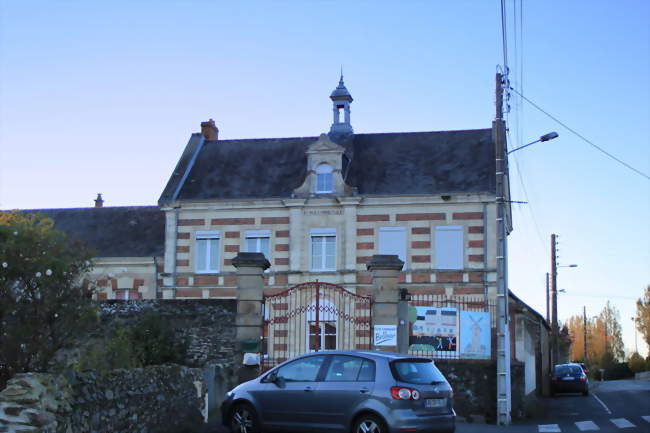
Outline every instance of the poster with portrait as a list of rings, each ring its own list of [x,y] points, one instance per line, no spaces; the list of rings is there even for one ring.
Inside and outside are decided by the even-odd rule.
[[[460,358],[483,359],[489,359],[491,356],[491,320],[489,312],[460,311]]]
[[[409,350],[420,352],[443,352],[447,354],[451,352],[457,352],[458,324],[458,309],[450,307],[440,307],[416,306],[416,318],[411,324],[411,330],[409,340]]]

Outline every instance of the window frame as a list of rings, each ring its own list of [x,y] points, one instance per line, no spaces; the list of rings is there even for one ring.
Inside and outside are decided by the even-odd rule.
[[[310,231],[310,270],[313,272],[331,272],[337,270],[337,236],[335,228],[312,228]],[[330,268],[327,267],[327,245],[326,238],[334,238],[334,265]],[[320,262],[321,267],[316,267],[314,257],[314,238],[323,238],[321,249],[321,264]]]
[[[466,254],[465,241],[465,228],[461,225],[439,225],[434,227],[433,234],[432,250],[434,265],[435,269],[446,270],[461,270],[465,269]],[[442,256],[439,252],[439,244],[437,236],[439,232],[455,232],[460,234],[460,265],[457,267],[441,267],[440,259]]]
[[[247,230],[244,234],[244,248],[246,252],[260,252],[265,253],[262,251],[250,251],[248,247],[248,239],[257,239],[257,249],[261,249],[261,239],[268,239],[268,256],[266,253],[265,256],[269,261],[271,258],[271,230]]]
[[[398,254],[398,258],[404,262],[404,269],[408,269],[408,257],[409,253],[408,242],[408,234],[405,226],[383,226],[378,228],[377,233],[377,254],[387,254],[386,252],[382,252],[381,233],[399,232],[403,234],[404,238],[403,249],[403,258]]]
[[[221,239],[221,231],[196,231],[194,235],[195,252],[194,257],[194,272],[198,274],[202,274],[219,273],[221,268],[221,260],[222,256],[221,251],[222,246]],[[216,261],[217,265],[216,269],[209,268],[211,260],[210,259],[212,251],[211,242],[206,242],[206,255],[203,259],[203,261],[206,265],[206,269],[199,269],[198,266],[201,261],[199,254],[198,242],[202,240],[217,240]]]
[[[315,173],[316,177],[315,181],[314,192],[318,194],[332,193],[334,189],[333,180],[333,168],[330,164],[323,162],[316,167]],[[321,181],[320,183],[321,176],[327,176],[327,180],[329,181],[329,185],[324,186],[329,186],[329,189],[321,189],[320,187]]]

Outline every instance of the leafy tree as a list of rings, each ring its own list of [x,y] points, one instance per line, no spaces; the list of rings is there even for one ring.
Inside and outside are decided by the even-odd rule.
[[[614,365],[618,360],[622,360],[624,355],[622,335],[621,333],[620,316],[618,310],[608,302],[598,316],[587,319],[586,323],[587,339],[587,360],[591,365],[605,368]],[[567,324],[571,338],[571,343],[570,359],[583,361],[584,355],[584,331],[585,325],[583,316],[577,315],[569,318]]]
[[[622,331],[620,323],[620,314],[618,310],[608,302],[598,316],[597,320],[601,322],[604,328],[604,335],[605,353],[611,353],[611,354],[615,360],[622,360],[624,357],[624,345],[622,337]]]
[[[640,372],[645,370],[645,361],[641,355],[637,352],[634,352],[630,357],[628,361],[628,365],[631,371],[635,373]]]
[[[636,325],[637,329],[642,335],[647,345],[650,347],[650,285],[648,285],[645,290],[643,298],[639,298],[636,303],[637,309],[637,314],[635,320]]]
[[[19,372],[36,371],[45,371],[56,351],[73,341],[76,336],[83,332],[87,323],[96,317],[92,297],[94,289],[83,277],[91,268],[91,253],[82,244],[68,239],[64,233],[53,228],[53,221],[40,214],[26,214],[16,211],[0,213],[0,368],[0,383]]]

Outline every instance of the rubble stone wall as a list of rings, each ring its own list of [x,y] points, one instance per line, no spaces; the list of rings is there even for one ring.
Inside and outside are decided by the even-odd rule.
[[[154,309],[169,320],[178,339],[188,342],[188,350],[183,364],[192,367],[200,367],[210,363],[229,364],[233,362],[235,347],[235,323],[236,301],[227,299],[204,300],[151,300],[129,301],[105,301],[100,303],[102,327],[112,327],[134,322],[142,311],[146,309]]]
[[[490,360],[436,360],[436,365],[445,376],[451,385],[454,392],[454,408],[458,416],[465,418],[468,422],[489,423],[496,423],[496,361]],[[511,367],[512,401],[512,418],[518,418],[524,415],[524,367],[522,363],[512,362]]]
[[[175,365],[162,365],[130,370],[115,370],[103,375],[88,371],[81,373],[69,371],[59,375],[40,373],[19,374],[10,380],[7,386],[0,394],[0,433],[115,433],[119,432],[140,433],[174,433],[195,428],[202,424],[207,413],[206,399],[207,389],[202,370]]]

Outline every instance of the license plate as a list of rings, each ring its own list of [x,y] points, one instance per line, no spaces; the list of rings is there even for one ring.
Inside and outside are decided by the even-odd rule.
[[[435,408],[444,407],[446,404],[446,398],[439,398],[437,399],[426,399],[425,402],[425,407],[428,408]]]
[[[567,381],[573,381],[574,379],[574,378],[569,376],[567,377],[563,377],[562,380]]]

